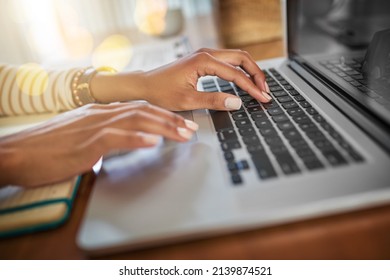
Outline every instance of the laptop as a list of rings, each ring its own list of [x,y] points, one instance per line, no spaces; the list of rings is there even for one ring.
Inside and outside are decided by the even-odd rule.
[[[282,2],[286,29],[288,57],[258,62],[266,75],[273,99],[271,103],[261,104],[231,82],[214,77],[204,77],[199,82],[199,89],[206,91],[222,91],[239,96],[243,101],[242,109],[232,112],[197,110],[184,114],[201,126],[190,142],[181,144],[163,140],[156,148],[138,150],[105,159],[96,180],[77,238],[78,246],[90,254],[102,254],[136,249],[264,227],[389,203],[390,199],[390,126],[389,48],[386,44],[386,34],[377,31],[389,28],[390,11],[388,2],[379,0],[355,1],[334,1],[293,0]],[[354,38],[354,28],[365,22],[373,24],[364,31],[358,29]],[[382,58],[376,57],[381,52]]]

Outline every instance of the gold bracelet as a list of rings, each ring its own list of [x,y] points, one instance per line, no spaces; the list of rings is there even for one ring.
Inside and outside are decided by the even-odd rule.
[[[100,67],[96,69],[91,67],[85,69],[79,70],[75,75],[73,79],[72,86],[72,90],[74,102],[79,106],[82,106],[91,103],[97,103],[97,101],[93,95],[90,88],[90,83],[93,77],[99,72],[115,73],[117,72],[114,68],[108,67]]]

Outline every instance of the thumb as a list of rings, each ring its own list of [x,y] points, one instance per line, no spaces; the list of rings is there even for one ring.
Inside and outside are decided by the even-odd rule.
[[[193,99],[191,103],[194,110],[195,109],[203,109],[224,110],[237,110],[241,108],[242,102],[240,98],[231,94],[220,92],[206,92],[194,91],[196,92],[192,95]]]

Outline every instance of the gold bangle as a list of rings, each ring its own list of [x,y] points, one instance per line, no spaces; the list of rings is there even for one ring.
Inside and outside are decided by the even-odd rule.
[[[106,67],[100,67],[96,69],[92,67],[87,68],[81,70],[76,73],[73,79],[72,86],[73,97],[75,102],[78,106],[82,106],[91,103],[97,103],[96,99],[93,95],[90,88],[90,83],[93,77],[99,72],[116,73],[117,71],[113,68],[104,66]]]

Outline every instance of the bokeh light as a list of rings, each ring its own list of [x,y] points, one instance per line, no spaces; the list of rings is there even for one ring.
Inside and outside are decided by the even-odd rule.
[[[168,9],[167,0],[137,0],[135,9],[134,14],[134,19],[137,26],[140,31],[149,35],[159,35],[163,33],[166,27],[166,14]]]
[[[20,91],[27,95],[36,96],[42,95],[46,91],[48,84],[48,80],[49,76],[46,70],[42,68],[39,64],[33,63],[26,63],[28,64],[21,65],[18,69],[16,77],[16,82],[18,87]],[[38,87],[37,85],[44,85]],[[34,87],[31,86],[35,85]]]
[[[133,54],[133,50],[132,45],[130,41],[127,37],[122,35],[117,34],[107,37],[94,51],[92,57],[92,65],[96,68],[104,66],[109,66],[114,68],[119,71],[123,70],[129,63],[131,59]]]

